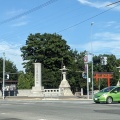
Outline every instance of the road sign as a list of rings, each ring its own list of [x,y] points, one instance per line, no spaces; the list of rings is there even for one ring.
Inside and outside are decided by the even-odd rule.
[[[84,63],[87,63],[88,61],[88,56],[86,54],[84,57]]]

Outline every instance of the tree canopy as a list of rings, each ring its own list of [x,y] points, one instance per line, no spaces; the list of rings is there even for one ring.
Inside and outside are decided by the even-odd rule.
[[[34,67],[33,63],[38,63],[36,62],[42,63],[42,83],[45,88],[54,88],[59,87],[60,82],[62,78],[60,68],[64,65],[69,69],[67,73],[67,79],[71,86],[73,92],[78,91],[79,91],[82,86],[86,91],[86,88],[87,80],[83,78],[82,77],[82,72],[84,71],[84,67],[85,67],[83,59],[86,51],[80,52],[80,53],[76,50],[72,50],[65,40],[59,35],[55,33],[53,34],[44,33],[44,34],[37,33],[35,34],[30,34],[27,39],[26,41],[26,45],[22,47],[21,46],[22,57],[25,62],[23,63],[24,67],[26,70],[26,75],[27,73],[31,73],[30,75],[34,73]],[[105,54],[103,55],[108,57],[108,64],[104,66],[101,65],[100,62],[98,62],[100,58],[102,55],[96,56],[94,56],[94,72],[113,72],[113,79],[111,80],[111,84],[115,86],[119,78],[119,74],[117,68],[115,67],[119,66],[120,62],[120,59],[118,59],[114,56],[116,55],[109,55]],[[107,80],[101,80],[101,87],[103,87],[107,86]],[[91,63],[89,63],[89,76],[91,79]],[[98,86],[94,79],[95,87],[97,90]],[[90,85],[91,87],[91,82]]]
[[[29,61],[25,63],[25,62],[23,63],[25,68],[26,68],[26,72],[31,71],[32,64],[35,63],[39,62],[43,64],[46,69],[50,69],[54,71],[60,69],[61,65],[61,61],[64,60],[64,63],[67,65],[71,64],[70,63],[70,46],[67,45],[65,40],[59,35],[55,34],[50,34],[44,33],[46,34],[35,33],[37,34],[31,34],[29,35],[27,40],[26,41],[26,45],[21,48],[21,49],[23,60]]]

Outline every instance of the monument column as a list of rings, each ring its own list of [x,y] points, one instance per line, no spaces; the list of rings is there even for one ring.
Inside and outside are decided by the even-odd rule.
[[[35,83],[35,87],[40,87],[41,89],[41,63],[34,63],[34,75]]]
[[[41,70],[41,63],[34,63],[34,74],[35,86],[32,87],[31,93],[30,97],[43,97],[43,93],[42,90],[43,92],[42,88],[43,90],[41,83],[41,77],[42,79]]]

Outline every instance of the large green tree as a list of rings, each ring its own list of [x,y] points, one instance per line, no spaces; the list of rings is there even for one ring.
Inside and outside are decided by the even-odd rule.
[[[73,60],[74,55],[72,51],[71,49],[70,51],[70,46],[68,46],[66,41],[60,35],[56,34],[50,34],[44,33],[46,34],[35,33],[37,34],[31,34],[29,35],[27,40],[26,41],[26,45],[21,48],[22,56],[24,61],[28,61],[23,63],[25,68],[26,68],[26,73],[29,72],[33,73],[34,69],[33,63],[38,63],[36,62],[42,63],[42,75],[43,85],[45,85],[45,87],[58,87],[59,84],[61,79],[61,71],[59,70],[61,67],[61,65],[65,65],[69,68],[71,65]]]

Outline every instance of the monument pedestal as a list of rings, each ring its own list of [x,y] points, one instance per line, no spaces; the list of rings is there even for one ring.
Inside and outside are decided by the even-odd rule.
[[[60,86],[59,87],[61,92],[61,96],[73,96],[73,94],[70,88],[70,86],[67,80],[62,80]]]
[[[32,87],[31,94],[29,97],[43,97],[43,89],[42,91],[40,87],[34,87],[36,86]]]

